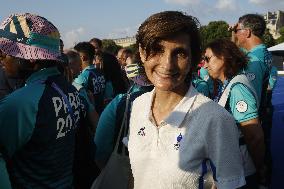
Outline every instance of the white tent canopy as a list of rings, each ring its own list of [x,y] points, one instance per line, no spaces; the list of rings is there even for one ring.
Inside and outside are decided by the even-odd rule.
[[[271,53],[276,55],[283,56],[284,56],[284,42],[282,43],[281,43],[277,45],[273,46],[267,49],[271,52]]]

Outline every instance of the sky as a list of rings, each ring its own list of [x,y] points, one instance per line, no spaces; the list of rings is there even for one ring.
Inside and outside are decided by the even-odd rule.
[[[268,11],[273,12],[279,10],[284,11],[284,0],[1,0],[0,13],[0,18],[1,22],[9,15],[15,13],[22,13],[27,12],[41,15],[49,20],[59,29],[66,48],[70,48],[76,43],[82,41],[88,41],[94,37],[105,39],[113,39],[134,36],[139,26],[146,18],[155,13],[167,10],[175,10],[185,12],[190,15],[197,17],[202,25],[206,25],[211,21],[216,21],[223,20],[230,24],[235,23],[242,14],[253,13],[264,14]]]

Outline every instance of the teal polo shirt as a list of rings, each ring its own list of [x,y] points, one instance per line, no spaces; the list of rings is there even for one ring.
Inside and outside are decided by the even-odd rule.
[[[257,102],[253,94],[249,88],[244,85],[240,83],[236,83],[238,84],[233,85],[230,93],[228,102],[225,108],[232,114],[235,119],[237,123],[240,123],[254,119],[258,117],[258,113]]]
[[[202,67],[201,66],[200,73],[200,78],[207,82],[208,88],[209,88],[209,92],[212,96],[214,92],[214,83],[212,79],[209,75],[208,70]]]
[[[195,87],[198,92],[203,94],[204,96],[209,97],[210,97],[208,83],[200,78],[201,77],[195,76],[193,76],[192,81],[193,86]]]
[[[264,44],[261,44],[254,47],[254,48],[249,51],[247,51],[247,55],[249,58],[249,62],[246,69],[245,68],[244,72],[252,84],[255,89],[258,96],[258,100],[261,100],[263,84],[263,82],[266,78],[268,80],[270,70],[272,61],[272,56],[270,52],[269,52]]]

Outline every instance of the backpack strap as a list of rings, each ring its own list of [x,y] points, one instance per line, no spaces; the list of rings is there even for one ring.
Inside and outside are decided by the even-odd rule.
[[[248,79],[247,78],[245,74],[242,74],[235,76],[229,83],[225,90],[224,91],[218,102],[218,104],[222,106],[223,107],[225,107],[226,104],[232,88],[234,88],[232,87],[238,83],[240,83],[244,85],[249,88],[249,89],[253,94],[255,98],[257,103],[257,107],[259,107],[259,102],[255,90]]]

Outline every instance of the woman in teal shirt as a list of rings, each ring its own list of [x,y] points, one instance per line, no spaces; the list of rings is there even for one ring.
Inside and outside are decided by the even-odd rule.
[[[243,188],[248,188],[252,189],[257,188],[257,178],[256,171],[259,171],[262,166],[264,154],[264,145],[263,130],[259,124],[258,115],[258,101],[257,94],[247,78],[244,74],[240,74],[247,65],[247,58],[238,48],[233,42],[223,39],[212,41],[207,47],[204,56],[205,63],[204,67],[208,70],[209,75],[214,79],[219,81],[221,84],[218,90],[218,94],[214,100],[224,107],[233,115],[240,130],[240,140],[239,142],[244,161],[244,167],[247,185]]]

